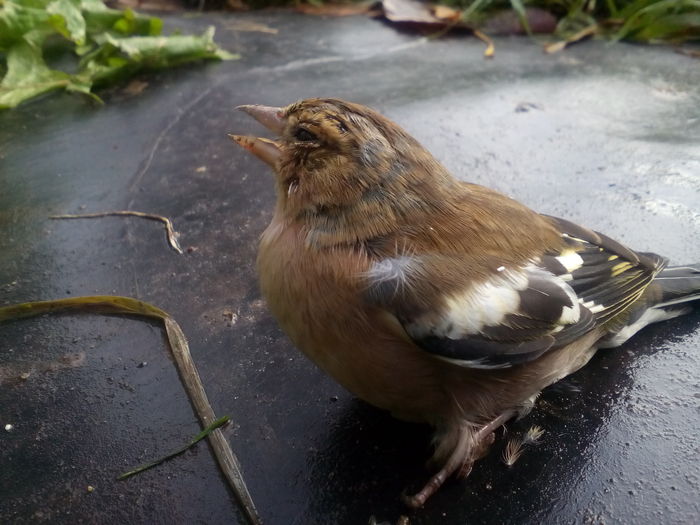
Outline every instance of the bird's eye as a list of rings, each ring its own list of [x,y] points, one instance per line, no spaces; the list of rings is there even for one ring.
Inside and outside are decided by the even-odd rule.
[[[307,142],[318,140],[316,136],[308,130],[304,128],[299,128],[295,131],[294,136],[298,141]]]

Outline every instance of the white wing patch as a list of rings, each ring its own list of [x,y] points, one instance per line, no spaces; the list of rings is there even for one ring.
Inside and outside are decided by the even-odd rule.
[[[581,256],[572,249],[564,251],[560,256],[554,258],[566,269],[569,274],[574,271],[582,267],[584,262]],[[568,277],[571,279],[571,276]]]
[[[584,307],[590,310],[592,314],[598,313],[604,310],[605,306],[601,304],[598,304],[593,301],[589,301],[585,302],[584,301],[583,299],[579,299],[579,303]]]
[[[530,265],[517,271],[507,270],[485,282],[473,285],[467,290],[450,296],[445,299],[445,305],[440,312],[431,312],[412,320],[406,327],[407,331],[412,337],[420,338],[432,335],[456,340],[468,335],[478,335],[485,327],[495,327],[503,324],[508,315],[518,314],[521,303],[521,292],[528,288],[530,275],[543,278],[561,288],[569,298],[572,306],[562,306],[562,312],[557,322],[557,326],[552,326],[552,332],[560,331],[566,325],[575,324],[581,318],[580,306],[575,292],[561,279],[533,265]]]
[[[564,290],[573,305],[572,307],[564,306],[562,310],[562,315],[559,321],[563,324],[573,324],[579,321],[580,317],[580,305],[578,297],[574,291],[565,281],[566,280],[557,277],[552,274],[550,280]]]
[[[496,326],[502,323],[505,317],[518,309],[520,302],[518,291],[523,290],[527,285],[527,278],[521,274],[514,274],[511,279],[495,279],[474,286],[467,291],[450,297],[446,301],[447,307],[440,323],[434,327],[433,332],[447,337],[451,339],[457,339],[465,334],[477,334],[486,326]]]

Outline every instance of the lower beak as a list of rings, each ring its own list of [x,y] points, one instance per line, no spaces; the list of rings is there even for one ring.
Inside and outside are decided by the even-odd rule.
[[[269,130],[279,135],[283,131],[285,123],[284,112],[284,108],[259,105],[243,105],[236,108],[246,113],[255,119]]]
[[[276,167],[277,162],[281,156],[281,150],[278,144],[274,141],[264,138],[229,134],[229,137],[240,146],[254,154],[260,159],[272,167]]]

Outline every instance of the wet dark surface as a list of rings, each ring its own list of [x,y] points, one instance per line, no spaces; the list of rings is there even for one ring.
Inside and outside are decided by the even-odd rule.
[[[138,297],[168,310],[182,325],[216,413],[235,420],[226,433],[241,461],[253,497],[266,524],[366,524],[371,515],[393,522],[404,512],[397,496],[425,481],[430,434],[427,428],[401,423],[351,397],[299,355],[276,326],[258,292],[254,270],[257,239],[269,219],[274,194],[266,167],[231,144],[225,133],[260,131],[233,107],[245,103],[282,104],[312,96],[336,96],[368,104],[390,116],[418,138],[459,177],[500,189],[539,210],[595,227],[639,250],[655,250],[677,263],[700,261],[700,72],[697,62],[666,49],[590,42],[550,57],[526,39],[500,39],[495,60],[484,61],[480,42],[467,39],[423,40],[361,18],[326,19],[270,13],[218,18],[218,40],[244,60],[165,72],[143,78],[149,86],[137,97],[118,90],[106,95],[107,106],[99,108],[62,94],[0,114],[0,304],[91,294],[117,294]],[[200,430],[156,324],[119,316],[64,315],[0,324],[0,523],[232,523],[242,519],[206,445],[123,483],[113,480],[121,472],[177,448]],[[694,523],[699,517],[700,315],[696,313],[648,329],[619,349],[602,353],[564,384],[544,394],[531,416],[508,427],[516,435],[537,423],[546,430],[539,447],[529,448],[512,468],[501,464],[502,437],[465,482],[449,482],[422,510],[410,514],[411,524],[516,523]],[[50,214],[131,209],[166,215],[174,221],[186,253],[180,256],[168,248],[159,224],[137,219],[112,218],[50,222]],[[265,23],[280,30],[277,35],[230,30],[234,19]],[[187,30],[204,27],[213,17],[170,21]]]

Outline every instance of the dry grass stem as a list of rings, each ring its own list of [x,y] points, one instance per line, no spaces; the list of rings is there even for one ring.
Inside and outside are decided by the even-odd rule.
[[[179,233],[175,231],[171,220],[166,217],[154,214],[128,210],[122,210],[118,211],[113,211],[96,213],[82,214],[68,214],[52,216],[49,219],[71,219],[96,218],[110,216],[133,216],[163,222],[165,225],[168,241],[171,247],[180,254],[184,253],[178,242]]]
[[[495,48],[493,40],[489,36],[482,32],[474,28],[473,32],[474,36],[483,42],[487,44],[487,48],[484,52],[484,58],[492,58],[495,54]]]

